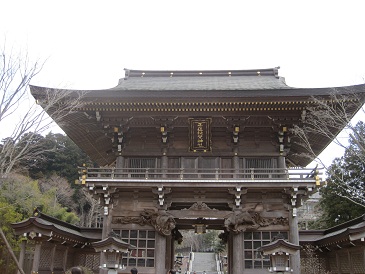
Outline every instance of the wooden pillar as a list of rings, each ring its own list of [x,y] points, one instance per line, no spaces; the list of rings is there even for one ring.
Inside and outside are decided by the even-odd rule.
[[[64,251],[63,267],[63,269],[66,273],[67,268],[67,264],[68,258],[69,247],[66,247]]]
[[[161,235],[158,233],[156,233],[155,253],[155,273],[165,273],[167,272],[166,267],[166,258],[167,260],[166,251],[166,237]]]
[[[232,237],[232,252],[231,257],[232,255],[232,267],[230,272],[228,273],[235,274],[242,274],[244,269],[243,268],[244,257],[243,242],[243,233],[239,233],[237,234],[233,234]]]
[[[54,244],[51,250],[51,260],[50,265],[50,269],[53,273],[54,267],[54,262],[56,251],[56,244]]]
[[[336,261],[337,273],[340,273],[341,269],[340,256],[338,253],[339,252],[335,252]],[[332,269],[331,270],[332,272]]]
[[[278,157],[278,170],[279,174],[283,174],[279,176],[282,178],[287,178],[288,175],[285,173],[286,165],[285,161],[285,157],[281,155],[281,156]]]
[[[107,212],[105,208],[104,207],[103,218],[102,239],[106,239],[111,231],[112,213],[112,206],[110,205],[105,205],[103,206],[107,208]],[[106,263],[107,258],[104,252],[101,252],[100,255],[100,266],[101,266]],[[107,270],[100,269],[99,272],[99,274],[103,274],[107,273]]]
[[[112,218],[112,205],[106,205],[105,203],[104,207],[103,218],[102,238],[103,239],[107,238],[109,234],[112,230],[111,228]]]
[[[348,259],[350,270],[350,274],[355,274],[354,268],[354,264],[352,262],[352,258],[351,254],[349,250],[347,250],[347,253],[346,251],[348,258]]]
[[[162,150],[162,154],[163,156],[161,158],[161,167],[163,171],[162,177],[165,178],[167,178],[167,174],[165,173],[167,173],[168,165],[168,157],[166,156],[167,152],[167,148],[163,148]]]
[[[231,273],[233,266],[232,257],[233,259],[233,233],[229,233],[228,240],[228,244],[227,261],[228,273]]]
[[[278,168],[280,173],[284,173],[285,167],[286,169],[285,157],[281,155],[281,156],[278,157]]]
[[[23,269],[24,265],[25,254],[26,250],[26,246],[27,240],[25,240],[23,239],[21,243],[21,248],[19,257],[18,261],[21,268]],[[20,272],[18,269],[17,274],[20,274]]]
[[[299,235],[298,224],[298,220],[297,216],[293,216],[293,207],[290,211],[289,218],[289,225],[290,233],[289,241],[294,244],[299,245]],[[301,273],[300,266],[300,251],[296,251],[295,254],[291,255],[291,268],[293,269],[293,273]]]
[[[175,258],[174,249],[174,240],[172,236],[168,236],[167,238],[166,236],[166,266],[165,264],[166,269],[172,269],[174,266],[174,256]]]
[[[239,162],[239,157],[237,156],[238,154],[238,149],[236,146],[234,149],[233,164],[232,162],[233,166],[234,172],[235,173],[233,177],[236,178],[237,178],[237,173],[239,173],[239,167],[240,169]]]
[[[116,160],[116,168],[124,168],[124,157],[122,156],[118,156]]]
[[[38,273],[40,260],[41,254],[41,242],[36,242],[35,247],[33,261],[32,269],[32,273]]]
[[[286,167],[285,161],[285,157],[281,155],[281,156],[278,157],[278,168],[281,169],[285,169]]]

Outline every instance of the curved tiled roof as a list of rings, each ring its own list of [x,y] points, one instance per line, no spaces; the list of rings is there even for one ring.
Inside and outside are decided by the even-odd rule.
[[[295,123],[294,115],[300,119],[301,111],[313,103],[313,97],[329,100],[332,93],[345,94],[359,94],[363,101],[365,94],[365,84],[342,87],[314,88],[294,88],[286,85],[284,79],[278,76],[278,68],[272,69],[253,70],[179,71],[158,71],[126,70],[125,76],[116,87],[110,89],[92,90],[64,90],[31,86],[32,95],[41,101],[49,93],[57,94],[59,92],[70,97],[76,97],[82,93],[82,105],[78,110],[59,121],[59,125],[74,142],[79,146],[95,161],[101,166],[112,164],[116,158],[115,153],[109,153],[112,149],[112,143],[98,121],[97,113],[107,120],[111,127],[120,120],[126,121],[131,117],[147,117],[190,116],[203,115],[208,117],[215,116],[234,116],[239,118],[246,115],[257,117],[264,115],[270,117],[277,116],[282,118],[291,117]],[[292,144],[291,153],[287,158],[296,165],[306,166],[311,160],[304,157],[299,158],[301,151],[299,147]],[[319,154],[332,140],[317,135],[311,137],[314,151]],[[352,107],[347,110],[352,117],[358,110]],[[52,115],[52,109],[48,109],[48,114]],[[287,123],[291,123],[289,118]]]
[[[193,91],[202,90],[245,90],[290,89],[286,84],[284,78],[277,75],[277,67],[273,69],[256,70],[208,71],[148,71],[126,70],[126,77],[121,79],[118,84],[113,90],[134,91],[138,90],[155,91],[173,90],[178,91],[189,90]]]
[[[300,231],[301,243],[311,243],[319,247],[324,246],[329,246],[332,244],[334,245],[341,242],[349,242],[357,240],[363,241],[365,234],[365,215],[356,218],[345,223],[323,230],[316,230]]]
[[[84,228],[80,227],[67,223],[36,210],[34,216],[27,219],[18,223],[11,224],[17,235],[32,231],[39,232],[43,234],[47,231],[46,236],[51,237],[55,233],[76,241],[86,242],[93,241],[97,241],[101,239],[101,228]]]

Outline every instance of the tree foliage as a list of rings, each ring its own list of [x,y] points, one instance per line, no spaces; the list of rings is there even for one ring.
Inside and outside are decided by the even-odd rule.
[[[84,164],[93,165],[90,159],[68,136],[58,133],[49,132],[45,137],[41,136],[37,137],[38,147],[42,152],[36,160],[32,159],[22,159],[24,160],[20,163],[28,168],[27,169],[29,176],[35,179],[44,178],[48,178],[55,174],[65,179],[72,185],[77,178],[78,180],[78,167]]]
[[[12,254],[12,248],[17,251],[18,247],[18,240],[15,236],[11,227],[12,222],[13,223],[19,222],[31,216],[35,207],[40,208],[45,213],[67,222],[74,224],[78,222],[79,220],[75,213],[71,212],[65,208],[55,200],[54,189],[42,190],[38,182],[22,175],[14,174],[8,174],[0,186],[0,226],[1,230],[0,233],[3,233],[5,237],[0,240],[0,254],[6,254],[4,247],[8,247],[8,253]],[[2,263],[6,265],[6,269],[9,269],[9,262],[1,261],[0,259],[0,267],[3,267]]]
[[[18,245],[18,241],[14,235],[10,224],[18,222],[22,220],[22,215],[16,211],[16,208],[11,204],[10,204],[4,199],[0,197],[0,226],[3,234],[7,240],[9,245],[17,249]],[[6,243],[3,243],[3,238],[0,238],[0,270],[12,271],[9,273],[14,273],[14,269],[16,269],[15,263],[9,261],[9,256],[7,256],[8,252],[6,249]]]
[[[364,158],[365,154],[363,149],[364,145],[365,129],[365,124],[360,121],[354,128],[357,133],[349,136],[349,144],[343,156],[335,159],[332,164],[328,169],[327,185],[322,188],[320,192],[322,197],[320,201],[320,206],[323,212],[322,217],[313,225],[316,227],[330,227],[348,221],[365,213],[365,202],[364,198],[365,192],[365,163]]]
[[[67,220],[71,223],[75,224],[78,220],[77,216],[62,206],[55,197],[55,193],[53,188],[50,188],[42,190],[38,181],[26,177],[21,175],[14,174],[10,174],[3,182],[0,187],[0,199],[1,199],[12,206],[18,214],[20,214],[22,219],[25,219],[31,216],[35,208],[39,208],[43,212],[49,215],[57,217],[62,220],[66,221]]]
[[[78,167],[84,164],[91,166],[93,164],[89,157],[78,147],[74,143],[70,138],[65,135],[57,133],[49,133],[45,136],[38,134],[35,140],[38,145],[31,150],[40,150],[36,159],[25,157],[19,162],[19,167],[15,166],[16,170],[21,172],[24,176],[28,176],[36,182],[39,189],[43,196],[49,198],[47,203],[43,203],[42,210],[52,211],[46,207],[45,204],[50,208],[54,207],[56,211],[58,203],[69,211],[71,211],[78,215],[81,226],[91,227],[95,227],[100,216],[100,206],[96,200],[82,188],[73,183],[78,177]],[[19,195],[14,195],[13,201],[20,199],[25,202],[31,203],[33,200],[26,197],[18,197],[23,191],[19,191]],[[14,181],[14,174],[4,181],[4,187],[9,187],[8,182]],[[51,212],[52,216],[63,216],[63,213]],[[30,184],[25,187],[27,193],[34,193],[34,191],[29,190]],[[32,204],[26,209],[33,208],[38,205]],[[38,199],[41,201],[42,197]]]
[[[188,231],[181,231],[183,238],[182,244],[178,247],[181,248],[188,247],[197,252],[214,252],[218,253],[224,251],[225,249],[225,244],[219,239],[219,235],[222,231],[214,230],[207,230],[207,232],[203,234],[195,234],[194,231],[190,230]]]

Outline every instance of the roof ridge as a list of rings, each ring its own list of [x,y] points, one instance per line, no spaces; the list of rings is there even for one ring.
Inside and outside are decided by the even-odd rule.
[[[362,215],[358,217],[348,221],[335,226],[329,228],[325,230],[324,234],[326,234],[334,232],[342,229],[346,229],[350,228],[350,227],[361,223],[365,221],[365,214]]]
[[[39,218],[52,223],[58,225],[72,229],[77,231],[80,232],[80,227],[66,222],[49,215],[46,214],[42,212],[37,208],[36,208],[33,213],[33,215],[35,218]]]
[[[281,67],[275,67],[273,68],[259,69],[237,70],[137,70],[125,69],[125,79],[132,77],[181,77],[186,76],[193,77],[212,76],[216,77],[245,76],[273,76],[279,79],[278,71]]]

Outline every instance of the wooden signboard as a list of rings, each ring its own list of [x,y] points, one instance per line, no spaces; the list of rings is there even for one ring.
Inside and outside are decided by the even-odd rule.
[[[190,151],[197,152],[206,152],[211,150],[211,119],[209,118],[191,118],[189,119],[190,127],[189,137],[190,141]]]

